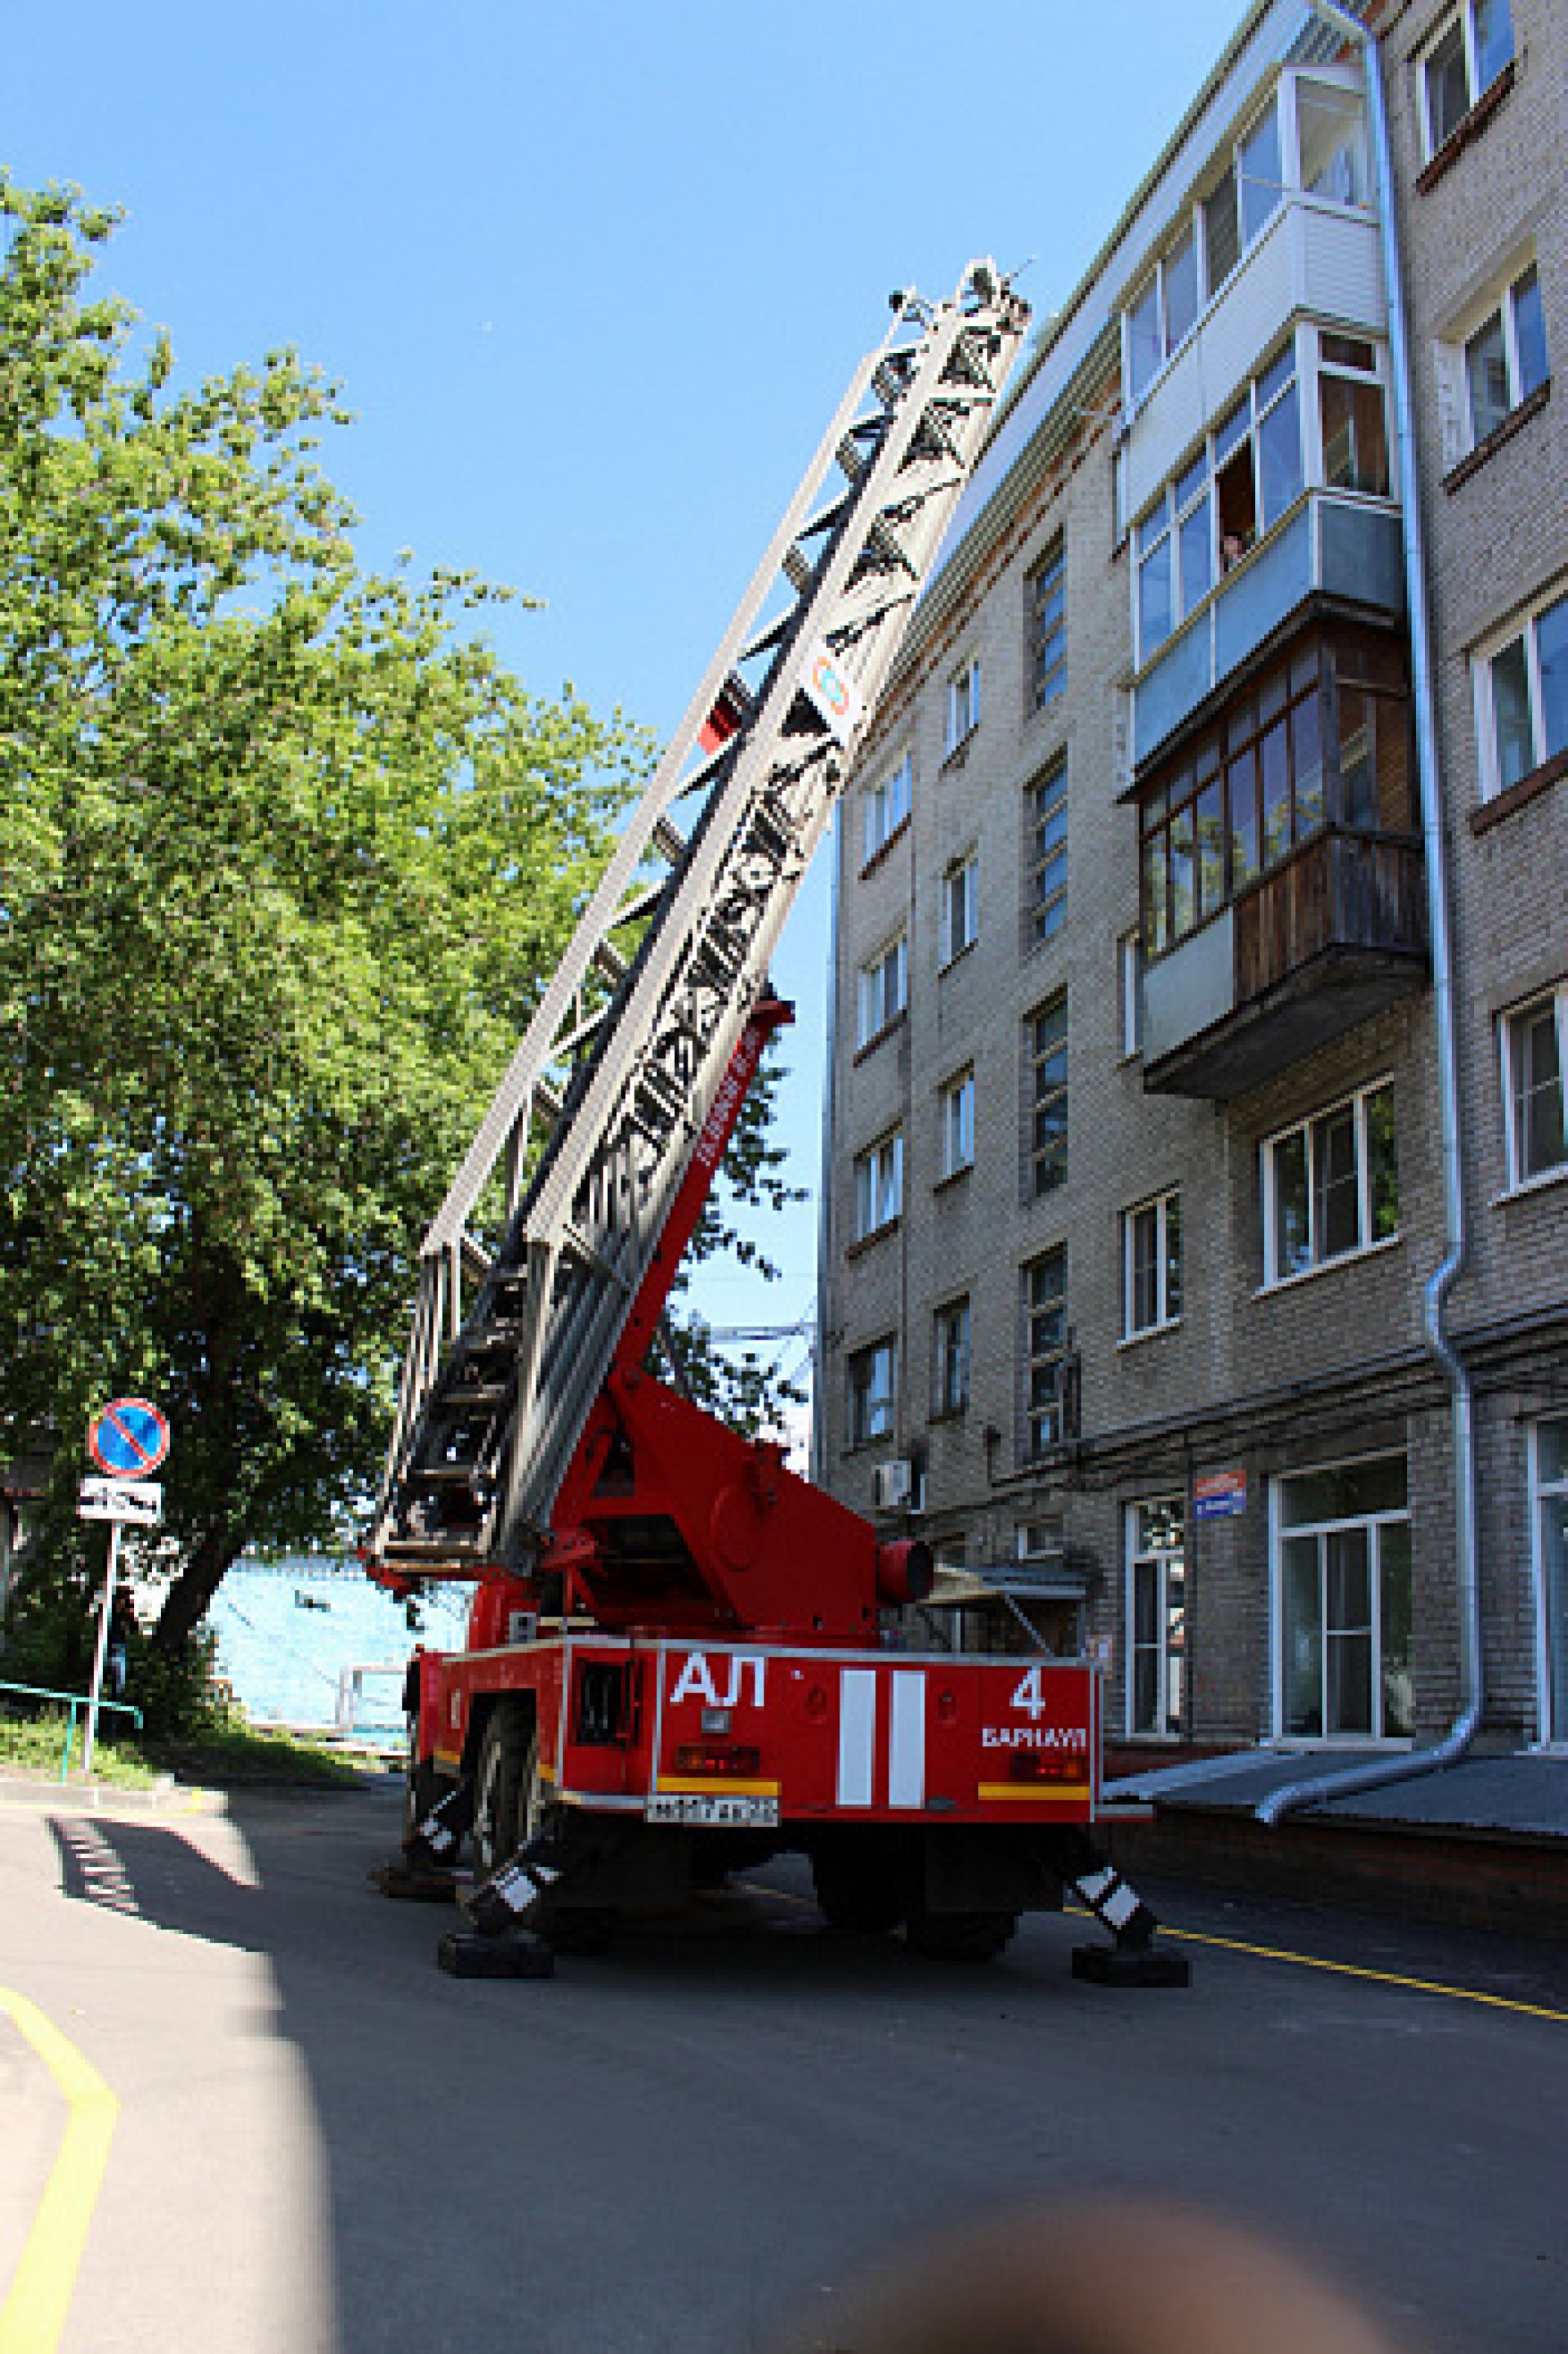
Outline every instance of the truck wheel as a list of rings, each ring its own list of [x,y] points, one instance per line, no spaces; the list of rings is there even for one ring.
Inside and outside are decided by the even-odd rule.
[[[863,1850],[853,1854],[828,1850],[812,1856],[813,1884],[818,1906],[831,1928],[844,1935],[884,1935],[897,1926],[905,1909],[895,1876],[885,1858]]]
[[[990,1912],[932,1914],[920,1908],[911,1912],[906,1930],[910,1946],[931,1958],[945,1962],[976,1964],[992,1960],[1003,1951],[1018,1929],[1017,1914]]]
[[[533,1714],[524,1702],[512,1699],[499,1702],[488,1716],[481,1744],[475,1783],[475,1806],[472,1835],[476,1877],[485,1880],[510,1861],[526,1834],[529,1785],[535,1782]]]

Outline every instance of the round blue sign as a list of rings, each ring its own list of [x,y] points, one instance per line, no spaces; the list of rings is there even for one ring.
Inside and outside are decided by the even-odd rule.
[[[170,1441],[169,1423],[159,1409],[143,1399],[124,1398],[111,1402],[94,1421],[89,1434],[89,1451],[102,1471],[122,1478],[146,1477],[157,1469],[167,1457]]]

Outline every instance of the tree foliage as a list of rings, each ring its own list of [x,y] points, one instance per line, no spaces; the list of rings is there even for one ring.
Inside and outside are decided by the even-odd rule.
[[[647,758],[641,734],[577,700],[533,698],[473,634],[473,613],[502,594],[470,576],[367,576],[355,559],[352,514],[314,459],[319,435],[345,422],[333,387],[289,351],[180,390],[166,335],[138,341],[134,313],[89,282],[113,219],[67,191],[27,192],[0,183],[0,1456],[41,1430],[58,1437],[34,1632],[81,1625],[82,1531],[71,1513],[88,1418],[111,1394],[141,1390],[165,1405],[177,1435],[164,1479],[167,1545],[175,1571],[155,1640],[178,1653],[240,1547],[299,1549],[346,1534],[377,1474],[414,1285],[414,1251],[600,866],[615,811]],[[674,1343],[698,1396],[750,1428],[776,1416],[779,1397],[756,1363],[727,1365],[691,1331]],[[774,1207],[785,1197],[766,1080],[745,1113],[726,1172],[733,1200]],[[734,1240],[710,1204],[696,1255]]]
[[[317,429],[342,421],[333,388],[288,354],[176,392],[165,338],[138,351],[125,305],[90,297],[91,256],[112,225],[67,192],[31,193],[0,190],[10,240],[0,284],[0,1332],[2,1441],[40,1426],[58,1433],[52,1553],[69,1553],[80,1433],[106,1394],[143,1388],[167,1406],[179,1436],[165,1480],[168,1530],[182,1564],[159,1632],[169,1645],[186,1635],[241,1544],[295,1548],[322,1539],[375,1477],[413,1287],[412,1251],[600,864],[612,813],[646,750],[634,730],[596,718],[576,697],[534,699],[468,631],[492,591],[469,578],[366,577],[354,561],[351,514],[312,456]]]

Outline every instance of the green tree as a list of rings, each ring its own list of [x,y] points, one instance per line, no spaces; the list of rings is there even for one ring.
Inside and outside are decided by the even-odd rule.
[[[177,1566],[154,1639],[178,1654],[241,1547],[298,1548],[348,1535],[377,1473],[413,1291],[416,1246],[599,868],[614,813],[647,759],[641,734],[563,697],[534,699],[472,634],[474,612],[501,593],[467,576],[366,577],[355,562],[352,514],[313,459],[320,430],[345,422],[332,387],[289,353],[177,391],[166,336],[137,345],[134,313],[88,283],[113,219],[67,191],[25,192],[0,175],[0,215],[10,236],[0,277],[0,1452],[39,1427],[58,1435],[38,1606],[69,1625],[86,1556],[72,1507],[87,1419],[114,1390],[143,1390],[166,1405],[177,1435],[165,1478],[166,1531]],[[691,1333],[674,1343],[703,1401],[756,1428],[779,1404],[757,1365],[726,1366]],[[746,1113],[726,1171],[736,1200],[781,1198],[766,1084]],[[698,1252],[724,1246],[726,1224],[710,1207]]]
[[[178,1434],[166,1479],[167,1527],[181,1561],[157,1633],[166,1649],[185,1639],[241,1545],[304,1546],[352,1512],[376,1470],[413,1286],[412,1251],[599,868],[614,810],[646,753],[640,737],[576,699],[535,700],[467,631],[491,591],[471,578],[366,578],[354,563],[350,514],[312,458],[315,429],[341,419],[332,388],[287,354],[176,394],[164,338],[138,354],[125,305],[90,299],[86,279],[111,222],[67,192],[31,193],[0,188],[10,239],[0,283],[0,1285],[5,1435],[51,1426],[59,1436],[50,1558],[68,1564],[78,1539],[69,1511],[88,1416],[115,1388],[143,1388],[167,1405]]]

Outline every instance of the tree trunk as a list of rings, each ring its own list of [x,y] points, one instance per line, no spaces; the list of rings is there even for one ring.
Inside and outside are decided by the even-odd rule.
[[[228,1527],[211,1529],[201,1540],[186,1566],[168,1592],[154,1634],[154,1649],[169,1655],[181,1649],[199,1622],[238,1550]]]

